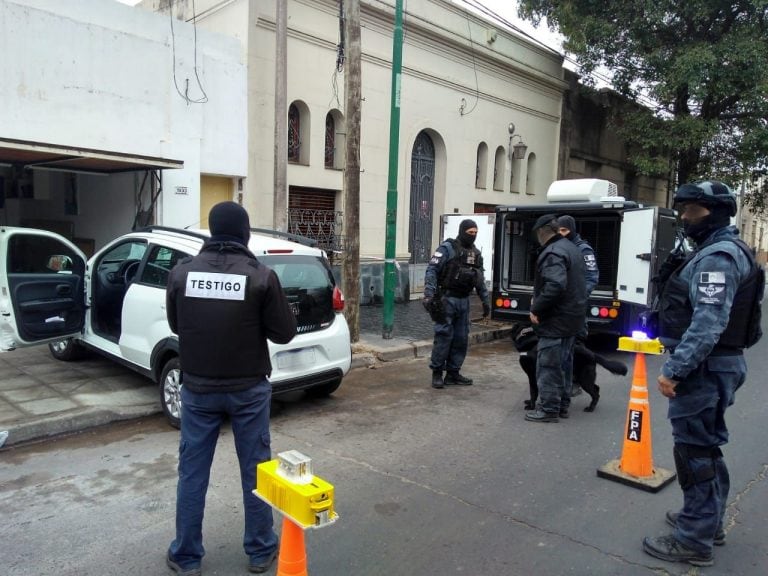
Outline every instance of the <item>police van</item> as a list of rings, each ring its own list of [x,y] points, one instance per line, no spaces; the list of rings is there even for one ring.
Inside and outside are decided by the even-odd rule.
[[[495,211],[491,318],[499,321],[528,323],[539,244],[531,230],[536,220],[544,214],[571,215],[575,220],[577,233],[594,248],[599,270],[599,283],[590,296],[587,315],[590,334],[626,335],[638,327],[638,315],[652,306],[656,291],[652,279],[667,256],[681,240],[674,211],[663,207],[645,206],[618,196],[616,185],[606,180],[592,179],[574,179],[553,182],[547,191],[547,204],[516,206],[498,206]]]
[[[182,259],[197,254],[209,235],[208,231],[194,231],[155,226],[121,236],[106,245],[89,259],[68,239],[48,231],[23,228],[0,227],[0,351],[47,343],[54,358],[64,361],[76,360],[86,348],[157,381],[161,407],[171,426],[179,427],[181,386],[178,339],[171,331],[166,318],[166,286],[170,270]],[[335,282],[325,251],[305,243],[272,237],[276,232],[252,233],[248,247],[261,263],[275,270],[297,320],[297,334],[287,345],[268,342],[272,373],[270,380],[274,394],[303,389],[313,396],[333,394],[351,367],[350,333],[343,313],[344,299]]]

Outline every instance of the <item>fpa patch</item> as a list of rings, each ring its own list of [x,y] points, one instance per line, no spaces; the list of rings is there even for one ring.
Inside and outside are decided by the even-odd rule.
[[[247,277],[243,275],[197,272],[189,272],[186,281],[185,296],[196,298],[201,298],[244,301]]]
[[[722,272],[700,272],[697,289],[699,293],[699,297],[698,302],[703,304],[718,305],[722,305],[725,300],[725,291],[726,287],[725,280],[725,274]]]

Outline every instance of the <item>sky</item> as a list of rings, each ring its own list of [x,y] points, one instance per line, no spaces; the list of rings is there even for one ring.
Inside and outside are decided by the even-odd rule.
[[[561,37],[556,33],[550,31],[544,22],[537,28],[531,23],[525,20],[521,19],[517,16],[517,0],[452,0],[452,1],[469,9],[473,5],[481,5],[518,27],[524,32],[530,35],[543,44],[561,53],[562,53],[562,46]]]

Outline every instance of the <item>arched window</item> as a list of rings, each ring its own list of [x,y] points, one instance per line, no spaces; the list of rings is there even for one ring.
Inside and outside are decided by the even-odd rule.
[[[301,141],[300,137],[301,131],[301,116],[298,107],[294,104],[290,104],[288,112],[288,162],[292,162],[299,163],[301,158]]]
[[[335,134],[336,130],[333,116],[330,112],[326,115],[325,126],[325,139],[324,162],[326,168],[335,168]]]
[[[506,153],[504,147],[499,146],[496,151],[495,156],[493,189],[497,191],[503,191],[504,187],[505,161]]]
[[[525,193],[529,195],[535,195],[537,186],[536,175],[536,156],[534,153],[530,153],[527,159],[526,176]]]
[[[481,142],[478,146],[477,150],[476,163],[475,188],[486,189],[487,185],[488,148],[486,142]]]

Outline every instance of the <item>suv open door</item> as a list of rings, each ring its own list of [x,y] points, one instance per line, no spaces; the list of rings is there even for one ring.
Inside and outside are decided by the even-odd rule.
[[[0,349],[7,350],[58,340],[80,333],[84,326],[85,312],[85,285],[86,257],[73,243],[58,235],[47,231],[24,228],[0,227]]]

